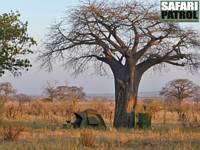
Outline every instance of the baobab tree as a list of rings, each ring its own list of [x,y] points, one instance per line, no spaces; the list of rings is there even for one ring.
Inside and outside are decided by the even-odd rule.
[[[179,120],[181,120],[181,117],[184,113],[182,111],[181,105],[184,99],[185,100],[189,99],[193,100],[195,96],[196,97],[200,90],[200,87],[191,81],[187,79],[178,79],[171,81],[166,84],[162,89],[160,92],[160,95],[164,97],[168,106],[170,110],[176,110],[179,116]]]
[[[187,99],[195,97],[196,94],[198,94],[200,87],[196,85],[191,81],[187,79],[177,79],[172,81],[171,81],[165,85],[161,91],[160,90],[160,95],[161,95],[167,98],[168,99],[175,99],[180,106],[184,99]]]
[[[176,23],[164,22],[160,22],[160,15],[156,5],[147,4],[138,2],[117,3],[99,2],[90,2],[81,4],[80,6],[70,10],[61,22],[53,26],[49,35],[46,45],[46,50],[40,55],[40,59],[42,59],[42,65],[52,69],[52,64],[58,61],[63,63],[67,67],[72,67],[76,73],[80,73],[91,67],[92,65],[102,73],[107,72],[106,66],[111,69],[114,77],[115,89],[115,108],[114,127],[124,127],[128,126],[127,121],[129,112],[134,111],[137,103],[138,88],[142,77],[145,72],[154,66],[159,65],[170,64],[176,66],[187,66],[196,70],[199,66],[199,56],[193,49],[200,46],[199,35],[196,30],[188,29],[184,29]]]

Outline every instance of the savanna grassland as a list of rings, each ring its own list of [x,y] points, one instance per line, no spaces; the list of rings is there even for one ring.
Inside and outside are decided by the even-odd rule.
[[[0,123],[0,150],[73,150],[96,149],[108,150],[121,149],[152,150],[200,150],[200,108],[197,104],[187,103],[185,102],[182,107],[185,117],[181,119],[178,117],[178,113],[174,110],[173,111],[164,106],[162,102],[158,100],[149,101],[147,107],[147,111],[152,115],[152,129],[140,129],[136,127],[136,129],[116,129],[112,128],[113,115],[114,109],[114,102],[110,101],[99,101],[95,100],[87,101],[63,101],[51,102],[43,100],[37,100],[30,102],[18,102],[10,101],[1,104],[0,109],[1,116]],[[79,129],[63,129],[63,123],[67,120],[74,120],[73,112],[83,110],[87,108],[92,108],[98,111],[103,116],[108,128],[107,130]],[[143,105],[147,103],[143,101],[139,101],[137,108],[137,112],[143,112]]]

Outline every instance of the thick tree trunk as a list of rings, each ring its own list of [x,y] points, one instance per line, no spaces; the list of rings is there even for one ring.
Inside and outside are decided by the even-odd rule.
[[[125,72],[126,78],[118,78],[118,76],[117,75],[113,75],[115,76],[115,110],[114,123],[114,127],[118,128],[123,127],[127,127],[129,126],[128,121],[128,113],[129,113],[136,110],[135,109],[137,101],[138,89],[141,77],[141,75],[138,75],[135,70],[133,70],[127,74],[127,72]],[[121,77],[123,74],[123,72],[121,72]],[[129,79],[127,80],[121,80],[123,79]]]

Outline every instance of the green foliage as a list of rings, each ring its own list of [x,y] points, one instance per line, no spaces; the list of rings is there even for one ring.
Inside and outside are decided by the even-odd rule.
[[[27,29],[28,23],[26,22],[24,23],[19,19],[20,15],[18,12],[15,13],[11,11],[10,13],[5,13],[1,15],[0,16],[0,76],[1,76],[6,72],[4,71],[9,71],[16,75],[20,73],[19,70],[26,69],[27,69],[31,66],[30,61],[26,58],[23,56],[31,53],[33,53],[30,49],[30,47],[36,44],[36,41],[31,37],[27,34]]]

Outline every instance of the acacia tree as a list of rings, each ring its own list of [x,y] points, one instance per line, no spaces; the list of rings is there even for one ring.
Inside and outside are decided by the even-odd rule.
[[[30,47],[36,43],[33,38],[28,36],[27,31],[27,22],[24,23],[19,19],[20,15],[19,13],[9,12],[11,13],[5,13],[1,15],[0,16],[0,76],[1,76],[6,72],[4,71],[9,71],[13,73],[15,75],[20,73],[19,70],[23,69],[27,69],[32,66],[31,65],[29,60],[24,57],[27,54],[33,53],[30,49]]]
[[[70,86],[66,85],[60,86],[56,86],[57,82],[47,82],[47,85],[44,90],[45,94],[48,95],[49,99],[49,100],[53,102],[55,100],[62,100],[67,99],[72,100],[76,99],[75,100],[79,99],[79,100],[84,98],[85,96],[85,94],[82,87]]]
[[[85,93],[83,92],[83,88],[81,87],[72,86],[68,86],[64,85],[66,86],[60,86],[56,87],[55,92],[56,98],[60,100],[69,99],[67,100],[72,100],[74,101],[83,99],[85,97]]]
[[[51,102],[53,102],[56,97],[57,93],[56,95],[56,86],[57,82],[55,81],[53,82],[47,81],[47,84],[45,88],[44,87],[44,92],[48,97]]]
[[[62,60],[65,65],[73,68],[77,74],[78,73],[82,72],[93,65],[102,72],[106,71],[104,67],[108,66],[111,70],[114,76],[115,90],[115,100],[116,104],[114,122],[114,127],[118,127],[127,126],[128,112],[135,110],[139,84],[143,74],[152,67],[159,64],[169,64],[177,66],[188,66],[191,68],[198,68],[199,64],[198,60],[199,56],[193,50],[194,47],[200,47],[199,34],[195,31],[191,29],[183,29],[177,23],[160,22],[160,15],[156,5],[146,4],[138,2],[123,3],[87,2],[71,10],[61,22],[53,26],[46,44],[46,50],[40,57],[43,61],[42,66],[46,66],[52,69],[52,63],[58,60]]]

